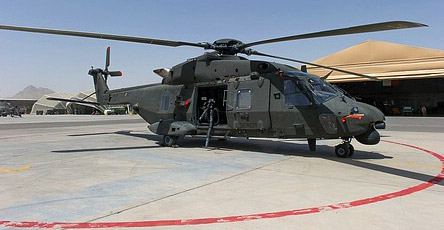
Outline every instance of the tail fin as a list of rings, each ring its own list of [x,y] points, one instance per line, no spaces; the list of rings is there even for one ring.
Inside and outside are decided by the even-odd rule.
[[[97,102],[103,105],[109,103],[106,99],[106,95],[104,94],[108,94],[109,88],[107,84],[107,80],[108,76],[114,77],[118,76],[122,76],[122,72],[120,71],[109,71],[108,68],[110,64],[110,47],[108,47],[106,53],[105,70],[99,69],[100,68],[94,69],[92,69],[87,73],[93,77],[96,93]]]
[[[106,77],[103,74],[103,70],[99,69],[92,69],[87,73],[92,76],[94,81],[96,96],[98,104],[99,103],[103,105],[108,103],[107,102],[105,99],[105,95],[109,90],[109,88],[106,81]]]

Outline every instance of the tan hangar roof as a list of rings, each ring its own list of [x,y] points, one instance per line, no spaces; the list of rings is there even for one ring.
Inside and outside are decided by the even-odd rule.
[[[379,41],[367,41],[348,48],[317,60],[313,63],[339,68],[376,77],[381,80],[410,79],[429,78],[444,77],[444,51],[440,50],[409,46]],[[346,74],[335,71],[328,77],[328,81],[334,83],[362,81],[369,81],[370,79],[353,75]],[[307,66],[308,72],[316,75],[323,76],[331,71],[317,67]]]

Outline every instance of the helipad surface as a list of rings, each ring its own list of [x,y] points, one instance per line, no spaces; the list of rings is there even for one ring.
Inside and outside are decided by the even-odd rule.
[[[366,146],[353,141],[356,151],[352,159],[340,159],[335,156],[333,147],[340,140],[318,141],[318,152],[310,153],[304,140],[253,139],[233,138],[227,141],[211,140],[211,149],[203,149],[204,138],[188,138],[177,148],[160,147],[157,143],[161,138],[150,133],[141,119],[135,116],[26,116],[22,118],[0,118],[0,228],[41,227],[69,228],[114,227],[120,228],[149,227],[166,229],[441,229],[444,210],[444,191],[441,172],[444,141],[444,118],[388,118],[389,129],[381,132],[385,141],[375,146]]]

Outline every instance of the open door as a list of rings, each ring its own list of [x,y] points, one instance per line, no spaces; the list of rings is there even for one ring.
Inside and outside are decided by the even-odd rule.
[[[214,126],[221,125],[227,125],[227,120],[225,108],[226,108],[225,104],[226,100],[225,100],[227,85],[214,85],[212,86],[202,86],[197,88],[197,98],[196,111],[196,115],[195,119],[196,119],[198,125],[204,126],[208,126],[209,121],[207,116],[203,116],[201,120],[199,120],[205,110],[205,106],[206,102],[210,100],[214,100],[215,104],[214,105],[215,110],[214,113]]]

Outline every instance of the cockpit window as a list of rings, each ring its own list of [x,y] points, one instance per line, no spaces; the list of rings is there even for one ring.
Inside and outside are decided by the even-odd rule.
[[[326,81],[316,76],[306,73],[298,71],[285,71],[284,74],[287,78],[294,78],[290,80],[284,80],[284,88],[285,94],[295,94],[304,90],[304,88],[308,88],[309,93],[313,95],[313,99],[318,103],[322,103],[332,98],[341,94],[341,92],[336,89]],[[298,95],[298,101],[295,105],[298,103],[302,103],[304,105],[308,105],[304,99],[300,99],[299,97],[305,96],[305,99],[311,104],[309,100],[306,96],[301,94],[302,95]],[[294,86],[288,82],[295,82]],[[294,97],[293,95],[288,98]]]
[[[311,77],[307,79],[310,89],[313,91],[314,97],[317,101],[321,103],[327,100],[340,94],[335,88],[325,81],[319,78],[313,77]]]
[[[285,106],[307,106],[312,104],[304,92],[304,87],[300,81],[295,79],[296,80],[284,80],[284,88]]]

